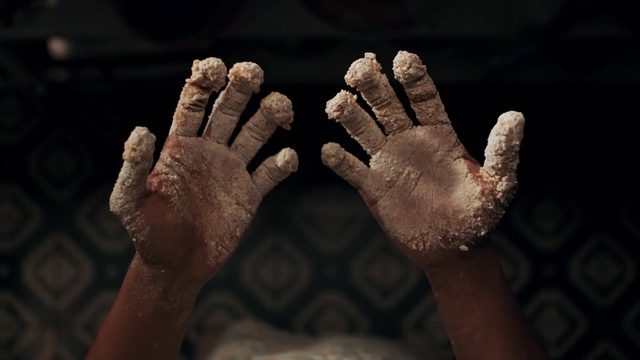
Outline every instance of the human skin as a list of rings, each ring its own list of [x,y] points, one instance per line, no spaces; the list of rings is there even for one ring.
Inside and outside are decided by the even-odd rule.
[[[388,237],[426,273],[435,294],[440,311],[458,359],[548,359],[529,330],[525,319],[504,277],[498,256],[485,239],[487,234],[499,221],[515,190],[515,171],[524,118],[518,113],[510,112],[501,117],[491,134],[483,167],[472,159],[458,140],[431,81],[412,55],[403,53],[408,64],[398,61],[397,76],[403,81],[420,125],[413,125],[371,57],[359,63],[364,66],[362,77],[355,68],[348,78],[371,104],[386,133],[371,126],[376,124],[349,101],[352,95],[343,93],[328,106],[329,115],[340,121],[372,157],[369,167],[335,144],[326,144],[321,152],[324,163],[358,189]],[[217,61],[208,60],[204,63],[194,62],[193,74],[183,89],[170,134],[151,173],[154,137],[145,128],[136,128],[125,145],[123,167],[111,197],[111,209],[121,220],[133,240],[136,251],[117,298],[101,327],[86,359],[175,359],[185,334],[189,316],[201,287],[227,262],[264,195],[297,168],[297,157],[292,149],[285,149],[267,160],[250,175],[245,166],[278,124],[286,128],[291,119],[288,100],[277,94],[264,99],[260,109],[230,145],[225,142],[250,94],[256,92],[260,70],[249,63],[229,72],[231,89],[218,100],[202,136],[197,136],[208,96],[220,87],[225,71]]]
[[[201,287],[217,273],[230,257],[263,198],[271,189],[297,169],[298,159],[294,150],[287,148],[268,158],[251,173],[247,173],[247,165],[279,125],[288,129],[294,117],[291,102],[283,94],[271,93],[262,100],[260,108],[246,123],[231,144],[227,142],[251,94],[257,92],[263,80],[262,70],[254,63],[237,63],[229,72],[229,83],[215,103],[203,135],[196,134],[203,120],[204,109],[211,94],[218,91],[224,84],[227,71],[221,60],[214,58],[194,61],[191,75],[183,88],[170,131],[157,162],[152,170],[155,137],[145,128],[135,127],[126,143],[123,158],[124,162],[110,199],[110,209],[122,222],[133,241],[136,251],[121,288],[85,359],[176,359],[187,327],[189,316]]]
[[[548,355],[534,337],[505,278],[498,255],[487,241],[487,235],[501,219],[517,188],[516,170],[524,125],[524,115],[513,110],[502,114],[490,134],[482,166],[469,154],[459,140],[446,113],[438,92],[417,55],[401,50],[394,60],[394,76],[404,87],[416,117],[417,124],[408,116],[376,59],[375,54],[369,53],[352,64],[345,77],[347,84],[357,89],[374,112],[375,120],[359,106],[356,95],[344,90],[327,102],[326,110],[329,117],[338,121],[370,156],[369,166],[333,142],[323,145],[321,153],[323,163],[356,188],[389,239],[403,251],[428,277],[457,359],[548,359]]]

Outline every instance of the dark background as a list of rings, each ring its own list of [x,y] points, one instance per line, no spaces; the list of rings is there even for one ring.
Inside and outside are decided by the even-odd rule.
[[[526,123],[519,170],[520,189],[492,238],[501,254],[507,276],[533,327],[554,359],[636,359],[640,353],[640,306],[638,270],[640,231],[640,193],[636,181],[640,83],[640,48],[636,15],[626,1],[413,1],[409,0],[347,1],[182,1],[169,6],[143,1],[7,0],[0,2],[0,294],[0,359],[82,359],[115,295],[134,251],[126,234],[108,210],[108,197],[120,167],[123,142],[135,125],[147,126],[157,136],[160,149],[192,60],[213,56],[221,58],[230,68],[236,61],[255,61],[265,70],[265,84],[246,109],[244,120],[256,111],[260,99],[271,91],[284,93],[294,102],[295,120],[290,131],[279,130],[256,157],[257,162],[289,145],[301,157],[299,170],[267,196],[231,263],[201,293],[181,355],[188,360],[214,334],[235,319],[251,315],[281,328],[315,334],[342,331],[383,335],[422,345],[437,359],[453,358],[425,277],[386,240],[355,191],[320,163],[320,146],[334,140],[366,161],[364,153],[338,124],[326,119],[324,103],[345,86],[343,77],[350,64],[366,52],[376,53],[385,73],[391,75],[391,61],[399,49],[417,53],[428,67],[459,137],[472,155],[481,162],[487,137],[498,116],[509,109],[524,112]],[[392,82],[404,102],[404,93]]]

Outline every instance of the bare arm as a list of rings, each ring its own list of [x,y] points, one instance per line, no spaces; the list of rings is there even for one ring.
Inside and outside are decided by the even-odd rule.
[[[451,254],[438,266],[433,266],[425,269],[439,307],[440,313],[445,325],[457,359],[550,359],[532,334],[528,324],[505,278],[498,254],[487,241],[475,246],[466,253]]]
[[[214,276],[230,257],[263,198],[271,189],[297,169],[298,159],[294,150],[286,148],[267,159],[251,174],[247,173],[246,166],[279,125],[287,129],[293,118],[291,102],[283,94],[271,93],[262,100],[260,108],[248,121],[230,145],[229,139],[252,93],[258,92],[263,79],[262,70],[254,63],[238,63],[228,72],[229,82],[217,99],[202,136],[197,135],[209,96],[224,85],[227,69],[219,59],[210,58],[193,63],[192,74],[183,88],[170,131],[158,161],[152,169],[155,137],[145,128],[137,127],[126,142],[123,156],[124,162],[110,199],[110,210],[118,216],[132,238],[136,252],[116,300],[102,325],[86,359],[176,359],[188,324],[188,319],[202,285]]]
[[[394,74],[404,87],[418,122],[416,126],[406,112],[372,53],[354,62],[345,76],[346,83],[358,90],[375,113],[375,120],[360,107],[355,94],[343,90],[327,103],[327,114],[342,124],[352,137],[359,142],[371,157],[369,167],[335,143],[327,143],[322,150],[323,162],[357,189],[387,236],[415,263],[424,271],[430,282],[456,355],[458,359],[549,359],[535,339],[505,279],[498,256],[485,239],[502,217],[517,188],[516,170],[520,143],[523,134],[524,118],[521,113],[510,111],[500,116],[489,137],[483,165],[470,156],[457,137],[434,85],[420,59],[414,54],[400,51],[394,60]]]

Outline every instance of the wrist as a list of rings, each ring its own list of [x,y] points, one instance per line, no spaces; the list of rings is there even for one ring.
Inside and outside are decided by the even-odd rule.
[[[189,322],[189,318],[200,288],[197,283],[184,281],[181,277],[148,264],[136,253],[126,274],[122,286],[112,307],[104,320],[86,359],[175,359],[177,355]]]
[[[194,303],[203,285],[200,281],[193,279],[186,275],[157,265],[148,263],[136,252],[131,263],[125,282],[132,286],[134,291],[139,294],[143,301],[153,300],[161,304],[166,308],[176,308],[191,307]]]
[[[467,245],[461,247],[449,248],[442,246],[438,246],[428,250],[424,250],[416,254],[416,251],[407,251],[407,254],[420,269],[427,274],[434,274],[453,271],[457,268],[462,267],[467,267],[475,263],[481,257],[485,257],[489,253],[493,251],[486,237],[482,237],[469,242]]]
[[[464,252],[449,252],[447,256],[440,257],[438,263],[423,269],[428,278],[440,312],[457,359],[549,359],[527,326],[527,321],[506,279],[498,252],[494,249],[488,240],[475,245]]]
[[[489,283],[498,280],[502,280],[504,276],[501,262],[498,254],[489,241],[481,241],[464,251],[459,249],[442,251],[438,255],[436,259],[431,261],[426,265],[420,267],[428,278],[433,290],[437,292],[444,291],[469,291],[482,290],[481,288]]]

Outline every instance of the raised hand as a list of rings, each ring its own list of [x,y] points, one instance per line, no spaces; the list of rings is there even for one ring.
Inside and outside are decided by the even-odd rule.
[[[294,150],[287,148],[268,158],[250,175],[247,170],[247,165],[279,125],[287,129],[293,120],[292,104],[286,96],[272,92],[261,101],[260,108],[246,123],[230,145],[229,140],[252,94],[258,92],[263,81],[263,71],[257,64],[248,62],[236,63],[228,73],[229,82],[217,99],[202,135],[197,135],[202,123],[205,107],[211,94],[221,89],[228,71],[222,61],[216,58],[193,61],[192,73],[183,88],[170,131],[159,158],[152,171],[155,137],[144,127],[135,128],[126,142],[123,157],[124,163],[110,198],[110,208],[120,219],[132,238],[137,252],[143,261],[164,271],[171,271],[201,283],[207,281],[227,260],[238,244],[240,238],[256,211],[263,197],[276,185],[297,169],[298,159]]]
[[[347,84],[357,89],[372,109],[382,129],[358,103],[356,95],[344,90],[327,102],[326,111],[329,117],[341,123],[370,156],[369,167],[335,143],[326,143],[322,149],[322,162],[329,167],[358,190],[383,230],[415,263],[427,265],[443,250],[465,251],[482,239],[500,220],[517,187],[516,169],[519,159],[518,153],[523,134],[524,118],[521,113],[512,111],[502,114],[489,135],[483,166],[472,158],[458,139],[431,78],[417,55],[400,50],[393,62],[394,77],[403,85],[419,124],[415,125],[406,112],[373,54],[369,53],[352,64],[345,77]]]

